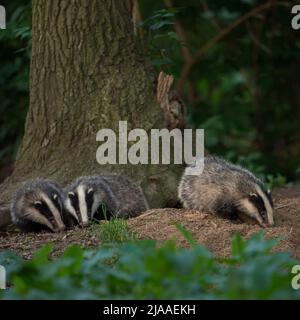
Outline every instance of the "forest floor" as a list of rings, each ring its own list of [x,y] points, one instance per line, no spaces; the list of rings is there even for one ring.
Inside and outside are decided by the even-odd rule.
[[[263,229],[257,225],[253,225],[244,223],[236,223],[217,217],[207,214],[189,210],[166,208],[168,209],[153,209],[149,210],[137,218],[133,218],[128,220],[129,229],[135,233],[139,239],[154,239],[161,243],[169,239],[175,239],[180,247],[188,247],[188,244],[174,224],[179,223],[186,227],[192,234],[197,241],[205,246],[217,256],[228,256],[230,253],[230,245],[232,236],[237,233],[246,238],[247,238]],[[13,230],[4,232],[0,232],[0,251],[5,250],[10,250],[22,256],[27,259],[30,259],[35,251],[43,245],[50,242],[54,245],[54,250],[53,255],[59,255],[69,244],[77,244],[87,247],[94,247],[100,245],[100,230],[92,226],[84,229],[77,228],[58,234],[48,233],[26,234]],[[300,188],[286,188],[275,190],[273,196],[276,210],[275,213],[275,227],[265,229],[266,238],[280,237],[282,239],[275,249],[277,251],[288,251],[300,260]]]

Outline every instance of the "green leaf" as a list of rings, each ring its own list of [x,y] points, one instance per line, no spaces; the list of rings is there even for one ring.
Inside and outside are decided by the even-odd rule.
[[[231,244],[231,252],[232,256],[236,257],[243,258],[245,251],[246,244],[244,240],[242,238],[240,234],[236,234],[233,238]]]
[[[150,27],[151,30],[158,30],[162,28],[163,27],[167,26],[174,25],[174,22],[168,21],[160,21],[156,23],[155,23],[152,25]]]
[[[49,256],[50,254],[53,250],[53,244],[49,243],[40,248],[34,255],[32,260],[32,264],[33,264],[36,266],[40,266],[47,263],[49,260]]]
[[[191,246],[195,246],[198,245],[198,244],[194,238],[193,237],[191,233],[181,224],[177,224],[179,223],[175,224],[177,229],[178,229],[186,240]]]

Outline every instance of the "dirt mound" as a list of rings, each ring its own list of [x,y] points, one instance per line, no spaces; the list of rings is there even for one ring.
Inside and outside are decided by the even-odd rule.
[[[217,256],[227,256],[230,252],[231,239],[234,234],[238,233],[246,238],[262,230],[261,226],[242,223],[237,223],[207,214],[189,210],[177,209],[162,209],[158,210],[150,210],[137,218],[129,220],[130,227],[137,233],[140,238],[147,238],[156,239],[160,242],[170,239],[176,239],[178,246],[187,247],[188,244],[176,227],[175,223],[179,223],[186,227],[193,235],[194,239],[205,246]],[[271,238],[278,237],[283,238],[275,250],[292,252],[295,257],[300,258],[300,189],[285,189],[274,192],[275,214],[275,227],[265,229],[266,238]]]
[[[16,253],[26,259],[30,259],[37,249],[48,243],[54,244],[53,256],[56,256],[63,252],[68,245],[74,244],[78,244],[84,247],[94,247],[100,244],[100,240],[99,229],[94,228],[94,227],[84,228],[85,229],[77,228],[61,233],[48,233],[44,232],[38,233],[29,233],[25,234],[15,230],[11,231],[5,232],[0,233],[0,251],[4,250],[8,250]]]
[[[139,217],[128,220],[129,229],[136,233],[139,238],[146,239],[156,239],[160,244],[168,239],[176,239],[178,246],[187,247],[188,244],[175,226],[176,223],[181,223],[193,234],[194,238],[218,256],[227,256],[230,252],[230,244],[232,236],[237,233],[241,234],[243,237],[247,238],[263,229],[257,225],[253,225],[242,223],[234,223],[230,221],[207,214],[189,210],[177,209],[157,209],[149,210]],[[60,234],[45,233],[35,234],[25,234],[15,231],[9,231],[0,233],[0,250],[11,250],[21,255],[25,258],[31,258],[34,252],[45,243],[53,243],[55,249],[54,256],[63,251],[68,244],[79,244],[85,247],[93,247],[100,244],[99,228],[95,225],[88,228],[82,229],[77,228]],[[300,189],[290,188],[275,191],[273,196],[276,210],[275,215],[275,219],[276,227],[265,229],[266,237],[276,237],[280,236],[282,240],[275,250],[292,252],[294,256],[300,259]]]

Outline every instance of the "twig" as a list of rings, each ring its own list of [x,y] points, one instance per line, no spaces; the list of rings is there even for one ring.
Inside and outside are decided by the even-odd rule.
[[[189,49],[188,46],[188,42],[186,33],[179,19],[175,17],[175,23],[174,28],[180,42],[181,46],[181,51],[184,63],[184,64],[188,64],[192,62],[193,58],[192,54]],[[195,87],[195,83],[191,80],[189,80],[190,90],[189,94],[189,98],[190,102],[194,105],[195,104],[195,100],[197,93],[197,91]],[[168,8],[173,8],[173,5],[172,0],[164,0],[165,6]]]
[[[211,23],[215,30],[219,32],[222,29],[218,21],[213,16],[208,19],[212,22]],[[207,1],[203,0],[205,1],[201,1],[201,5],[204,11],[208,13],[210,11],[209,8]]]
[[[275,207],[275,210],[281,209],[287,207],[288,207],[294,204],[295,203],[290,203],[288,204],[282,205]]]
[[[182,71],[180,79],[177,86],[179,94],[182,94],[186,81],[191,70],[194,65],[204,56],[207,51],[224,38],[232,31],[243,23],[250,18],[254,16],[258,13],[265,10],[272,8],[277,5],[278,6],[282,6],[289,7],[291,3],[287,2],[275,2],[271,1],[259,6],[258,6],[251,10],[228,26],[228,27],[224,29],[214,37],[206,43],[203,47],[199,48],[191,61],[185,65]]]
[[[216,228],[219,226],[217,224],[212,221],[211,220],[211,223],[215,229]]]
[[[272,53],[271,48],[270,50],[267,46],[260,42],[260,41],[256,36],[251,29],[251,27],[249,21],[246,21],[247,30],[248,30],[250,37],[256,45],[258,47],[266,53],[266,54],[271,55]]]

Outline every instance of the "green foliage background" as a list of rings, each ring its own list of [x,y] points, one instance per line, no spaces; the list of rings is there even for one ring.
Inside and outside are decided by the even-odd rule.
[[[0,30],[0,42],[1,46],[0,55],[0,102],[0,161],[4,164],[14,159],[19,145],[23,135],[25,118],[28,109],[29,97],[29,72],[31,39],[31,6],[29,1],[20,0],[22,1],[11,1],[7,4],[0,2],[5,6],[7,19],[6,24],[6,30]]]
[[[215,45],[193,66],[183,91],[183,99],[186,103],[189,125],[198,128],[204,128],[206,148],[210,151],[247,167],[268,180],[270,186],[283,185],[287,182],[297,182],[300,177],[299,147],[300,141],[300,101],[298,76],[300,71],[300,42],[299,31],[292,30],[290,23],[292,17],[289,6],[263,11],[241,24]],[[166,10],[164,1],[139,0],[142,21],[138,25],[139,41],[157,68],[173,74],[179,81],[184,62],[180,46],[185,45],[192,55],[222,30],[251,10],[268,1],[246,0],[232,0],[228,1],[214,0],[207,1],[201,0],[172,0],[176,10]],[[0,30],[1,53],[0,80],[1,85],[0,96],[1,125],[0,130],[0,160],[2,164],[13,161],[22,136],[25,118],[28,105],[28,83],[30,48],[31,47],[30,26],[31,5],[29,0],[11,0],[5,5],[7,12],[7,31]],[[186,35],[186,43],[181,43],[174,29],[175,21],[179,22]]]

